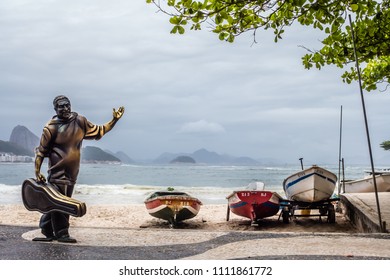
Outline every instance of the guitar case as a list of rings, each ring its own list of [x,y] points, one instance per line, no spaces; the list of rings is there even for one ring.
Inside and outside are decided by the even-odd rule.
[[[60,212],[71,215],[76,217],[80,217],[86,214],[86,204],[70,197],[68,197],[60,193],[55,186],[49,183],[38,183],[34,178],[29,178],[24,181],[22,185],[22,197],[23,203],[27,210],[32,211],[38,211],[45,214],[54,211]]]

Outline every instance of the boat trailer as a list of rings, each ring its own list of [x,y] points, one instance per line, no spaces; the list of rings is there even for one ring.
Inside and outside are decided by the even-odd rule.
[[[330,199],[324,200],[317,202],[306,202],[286,200],[281,200],[280,202],[281,212],[279,216],[279,220],[282,217],[284,223],[289,224],[290,218],[299,217],[303,217],[318,216],[321,222],[321,217],[327,217],[327,222],[332,224],[336,222],[336,212],[334,202],[341,200],[338,198],[332,198]],[[312,210],[318,210],[318,213],[311,214]],[[300,210],[300,214],[295,213],[296,210]]]

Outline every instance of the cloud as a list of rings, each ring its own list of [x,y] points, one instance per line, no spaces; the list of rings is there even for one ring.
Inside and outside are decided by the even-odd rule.
[[[198,120],[200,121],[190,122],[185,124],[180,128],[179,133],[188,134],[217,134],[224,133],[225,131],[224,127],[218,123],[206,121],[207,120]]]

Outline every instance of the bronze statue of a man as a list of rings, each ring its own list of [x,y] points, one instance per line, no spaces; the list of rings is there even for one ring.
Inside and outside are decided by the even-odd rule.
[[[45,157],[49,158],[48,165],[48,181],[56,187],[64,195],[71,197],[78,176],[80,163],[80,152],[83,139],[92,139],[99,140],[105,134],[113,128],[117,122],[124,114],[124,107],[121,107],[117,110],[113,109],[113,119],[104,125],[96,125],[91,123],[83,116],[71,111],[71,104],[69,99],[63,95],[55,97],[53,103],[56,114],[44,127],[39,146],[36,151],[35,166],[35,174],[38,182],[43,183],[47,180],[45,177],[41,172],[41,167]],[[73,243],[78,242],[69,235],[69,215],[59,212],[51,212],[42,215],[39,225],[44,236],[32,239],[35,241],[48,241],[57,240],[61,242]]]

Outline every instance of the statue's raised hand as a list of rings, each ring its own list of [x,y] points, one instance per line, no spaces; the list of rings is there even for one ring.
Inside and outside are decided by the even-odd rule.
[[[119,107],[117,111],[114,107],[113,112],[113,118],[115,119],[119,119],[123,116],[125,109],[123,106]]]

